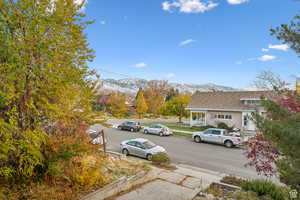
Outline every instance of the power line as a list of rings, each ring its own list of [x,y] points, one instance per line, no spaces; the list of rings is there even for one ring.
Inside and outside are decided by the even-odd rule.
[[[101,71],[106,73],[120,76],[128,78],[137,78],[139,77],[134,77],[132,76],[120,73],[111,71],[101,68],[97,68],[96,72],[97,71]]]

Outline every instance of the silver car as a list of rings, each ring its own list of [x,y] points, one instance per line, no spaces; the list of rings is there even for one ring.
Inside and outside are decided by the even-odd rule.
[[[195,132],[193,133],[193,137],[194,141],[198,143],[203,142],[208,142],[213,143],[222,144],[229,148],[242,145],[242,140],[239,134],[233,133],[229,133],[227,130],[223,129],[211,128],[201,132]]]
[[[148,127],[144,127],[144,131],[142,131],[146,134],[150,134],[148,133],[153,134],[159,135],[161,136],[172,135],[173,133],[169,128],[163,125],[159,124],[155,124],[153,125],[152,125]]]
[[[153,155],[161,152],[166,153],[166,150],[162,147],[157,145],[146,139],[142,138],[135,138],[137,139],[133,139],[124,141],[120,144],[122,153],[126,155],[133,155],[145,158],[148,160],[151,160],[152,156]]]

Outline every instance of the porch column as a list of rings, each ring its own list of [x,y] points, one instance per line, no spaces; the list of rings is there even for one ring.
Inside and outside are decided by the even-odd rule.
[[[206,127],[207,123],[207,111],[204,112],[205,117],[204,124]]]

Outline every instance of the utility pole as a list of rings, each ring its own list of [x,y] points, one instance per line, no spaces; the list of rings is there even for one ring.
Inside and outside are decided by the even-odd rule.
[[[106,143],[104,130],[101,130],[101,134],[103,142],[103,150],[106,154]]]

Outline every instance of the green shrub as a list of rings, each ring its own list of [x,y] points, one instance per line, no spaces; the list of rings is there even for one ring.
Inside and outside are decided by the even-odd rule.
[[[205,126],[201,126],[206,129],[212,128],[216,128],[215,127],[211,125],[207,125]]]
[[[226,124],[227,123],[221,122],[219,124],[218,122],[217,128],[224,129],[231,131],[232,131],[234,127],[231,127]]]
[[[256,192],[258,196],[269,196],[274,200],[284,200],[288,198],[288,194],[286,190],[283,188],[276,185],[270,181],[264,180],[254,180],[252,181],[246,181],[241,184],[241,188],[244,190],[248,191],[252,191]]]
[[[169,164],[171,163],[170,159],[166,153],[165,153],[159,152],[161,153],[154,154],[151,159],[152,162],[158,164]]]

